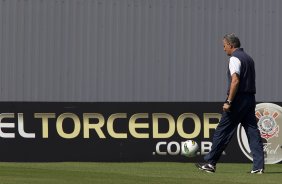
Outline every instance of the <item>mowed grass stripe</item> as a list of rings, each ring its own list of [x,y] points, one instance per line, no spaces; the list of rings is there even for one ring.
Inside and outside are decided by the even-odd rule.
[[[193,183],[198,184],[202,183],[209,184],[215,183],[244,184],[251,183],[258,184],[268,184],[281,183],[282,179],[282,164],[270,165],[266,165],[266,173],[262,175],[252,175],[247,173],[251,168],[251,164],[218,164],[216,173],[212,174],[207,173],[197,170],[193,163],[158,162],[126,163],[105,163],[83,162],[61,162],[57,163],[0,163],[0,184],[13,184],[17,183],[40,184],[46,183],[53,184],[73,183],[78,184],[94,183],[109,184],[144,184],[159,184],[177,183],[182,184]]]

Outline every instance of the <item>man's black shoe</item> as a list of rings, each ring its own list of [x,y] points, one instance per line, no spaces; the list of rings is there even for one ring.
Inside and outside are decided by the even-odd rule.
[[[256,169],[258,170],[253,170],[249,172],[252,174],[263,174],[264,172],[264,170],[262,169]]]
[[[214,173],[216,171],[216,167],[210,164],[206,163],[197,163],[195,164],[197,168],[203,171],[205,171],[209,173]]]

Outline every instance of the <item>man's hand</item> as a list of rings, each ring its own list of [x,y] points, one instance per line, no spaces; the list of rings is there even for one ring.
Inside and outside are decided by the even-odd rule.
[[[229,100],[226,100],[231,102],[234,98],[239,86],[240,78],[240,77],[237,73],[233,73],[235,74],[232,74],[231,79],[230,89],[228,98],[227,99]],[[230,112],[231,103],[225,102],[227,103],[224,103],[223,107],[223,111],[226,112]]]
[[[230,109],[231,105],[227,103],[224,103],[223,107],[223,111],[226,112],[230,112]]]

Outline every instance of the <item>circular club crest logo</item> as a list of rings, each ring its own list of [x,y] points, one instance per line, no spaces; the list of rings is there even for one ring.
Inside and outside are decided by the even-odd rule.
[[[257,104],[255,112],[255,114],[258,120],[258,122],[257,122],[260,133],[263,140],[263,147],[265,154],[265,163],[268,164],[272,164],[279,163],[282,159],[282,140],[281,135],[279,138],[279,125],[282,125],[282,107],[279,106],[275,104],[269,103],[260,103],[262,104]],[[237,133],[237,137],[239,144],[240,147],[243,153],[251,160],[253,160],[252,157],[248,141],[247,136],[243,127],[240,123],[238,126]]]

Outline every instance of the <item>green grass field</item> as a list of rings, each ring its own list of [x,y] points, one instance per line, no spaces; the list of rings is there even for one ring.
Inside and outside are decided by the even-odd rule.
[[[216,173],[212,174],[207,173],[197,170],[192,163],[171,163],[167,162],[129,163],[96,163],[69,162],[65,163],[0,163],[0,184],[67,184],[97,184],[169,184],[187,184],[191,183],[196,184],[224,183],[229,184],[242,183],[249,184],[253,183],[258,184],[268,184],[281,183],[282,179],[282,164],[270,165],[266,165],[266,172],[262,175],[253,175],[246,173],[250,168],[252,164],[218,164]]]

